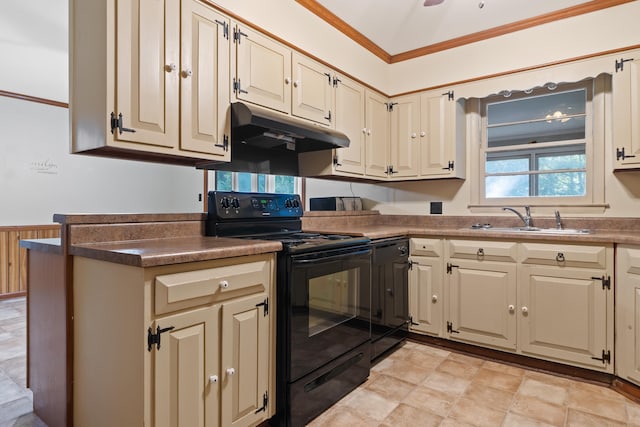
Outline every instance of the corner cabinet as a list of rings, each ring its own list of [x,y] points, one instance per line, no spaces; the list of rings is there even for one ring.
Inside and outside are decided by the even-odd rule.
[[[640,51],[628,52],[629,57],[621,58],[615,61],[615,71],[613,75],[613,111],[612,118],[613,122],[614,160],[614,169],[620,170],[629,169],[640,169],[640,122],[638,118],[640,114]]]
[[[615,364],[617,376],[640,386],[640,246],[618,245],[616,249],[616,356]]]
[[[275,307],[273,285],[275,272],[274,255],[268,254],[176,265],[140,268],[79,257],[74,258],[74,422],[78,425],[104,426],[125,425],[176,426],[256,426],[274,414],[275,334]]]
[[[72,152],[160,160],[172,163],[194,164],[198,159],[229,161],[230,157],[228,138],[229,72],[229,20],[198,0],[136,0],[123,5],[95,0],[79,1],[70,2],[70,96]]]

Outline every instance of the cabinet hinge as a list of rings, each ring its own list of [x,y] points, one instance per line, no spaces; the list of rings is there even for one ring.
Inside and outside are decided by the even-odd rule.
[[[330,109],[327,116],[324,116],[325,121],[326,119],[330,124],[332,120],[332,114]]]
[[[223,30],[223,34],[224,38],[228,40],[229,38],[229,25],[227,22],[223,21],[215,20],[215,21],[218,25],[222,26]]]
[[[255,411],[255,415],[256,414],[263,411],[267,412],[266,411],[268,402],[268,391],[265,391],[263,395],[263,406]]]
[[[599,280],[602,281],[602,288],[603,290],[608,289],[610,290],[611,288],[611,281],[610,276],[605,277],[604,275],[601,277],[592,277],[591,279],[595,280]]]
[[[421,324],[418,324],[420,323],[414,322],[413,317],[412,315],[409,315],[409,324],[413,326],[417,326]]]
[[[452,270],[453,268],[457,268],[459,267],[458,265],[454,265],[448,262],[447,264],[446,271],[447,274],[452,274]]]
[[[241,83],[240,79],[236,79],[234,76],[233,81],[233,89],[234,93],[239,94],[243,93],[245,94],[249,92],[241,88]]]
[[[385,103],[387,111],[390,112],[392,112],[395,104],[396,106],[398,103],[396,102],[394,103]]]
[[[233,35],[233,40],[235,44],[237,42],[239,45],[241,42],[241,37],[243,36],[248,37],[248,35],[247,34],[242,32],[239,28],[234,28]]]
[[[450,333],[459,333],[459,331],[453,329],[453,325],[452,322],[447,322],[447,332]]]
[[[448,170],[450,171],[454,170],[454,161],[449,161],[447,167],[443,167],[442,169],[444,170]]]
[[[410,260],[408,262],[408,266],[409,270],[412,270],[413,268],[414,261]]]
[[[333,157],[333,164],[335,167],[339,167],[343,165],[339,162],[339,159],[337,155]]]
[[[333,79],[333,87],[337,87],[339,85],[337,84],[341,82],[341,81],[338,77],[334,76]]]
[[[615,72],[622,71],[623,71],[624,65],[624,63],[628,62],[633,61],[633,58],[628,59],[624,59],[622,58],[619,60],[615,60]]]
[[[611,362],[611,354],[610,350],[605,351],[603,348],[602,353],[602,357],[600,358],[596,357],[592,357],[593,360],[598,360],[603,362],[603,364],[610,364]]]
[[[390,175],[397,173],[399,172],[395,170],[394,171],[393,165],[388,165],[385,171],[385,174]]]
[[[229,139],[228,135],[224,134],[223,137],[223,143],[221,144],[214,144],[215,147],[223,148],[225,150],[223,151],[228,151],[229,147]]]
[[[446,95],[448,100],[450,101],[454,100],[454,91],[449,91],[442,94],[444,96]]]
[[[151,351],[154,344],[156,344],[156,349],[159,350],[161,343],[161,334],[168,331],[175,329],[173,326],[162,329],[158,325],[154,335],[150,326],[148,329],[148,334],[147,339],[148,351]]]
[[[626,155],[625,152],[625,148],[623,147],[621,148],[616,148],[616,160],[623,160],[627,158],[632,158],[636,156],[634,155]]]
[[[115,116],[114,112],[111,112],[110,119],[111,117],[111,133],[113,134],[116,128],[117,129],[119,130],[119,134],[122,134],[124,132],[131,132],[135,134],[136,130],[129,128],[127,128],[123,127],[123,117],[122,113],[119,113],[117,117]]]
[[[266,299],[262,302],[255,305],[257,307],[263,306],[264,308],[264,316],[266,316],[268,315],[269,305],[268,298],[264,298]]]

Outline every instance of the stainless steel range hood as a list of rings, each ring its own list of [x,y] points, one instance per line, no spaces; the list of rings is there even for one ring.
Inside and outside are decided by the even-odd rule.
[[[231,163],[210,163],[198,165],[198,168],[245,172],[264,173],[284,175],[298,175],[298,153],[348,147],[349,143],[348,137],[342,133],[323,126],[317,125],[264,108],[240,102],[231,103]]]

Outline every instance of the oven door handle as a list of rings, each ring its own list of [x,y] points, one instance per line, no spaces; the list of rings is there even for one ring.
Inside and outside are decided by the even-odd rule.
[[[293,261],[293,264],[310,264],[322,262],[332,261],[334,260],[348,258],[353,256],[369,254],[371,253],[371,249],[367,248],[368,249],[364,249],[356,251],[350,251],[342,252],[336,255],[331,255],[308,259],[297,259]]]

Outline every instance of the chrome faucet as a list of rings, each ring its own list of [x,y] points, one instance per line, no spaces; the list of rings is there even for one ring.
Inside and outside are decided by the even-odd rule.
[[[562,223],[559,211],[557,210],[555,210],[555,215],[556,229],[561,230],[563,229]]]
[[[525,214],[524,216],[519,212],[515,209],[510,207],[503,207],[502,209],[506,211],[510,211],[516,214],[523,222],[525,227],[530,228],[528,227],[532,227],[532,220],[529,206],[525,206]]]

